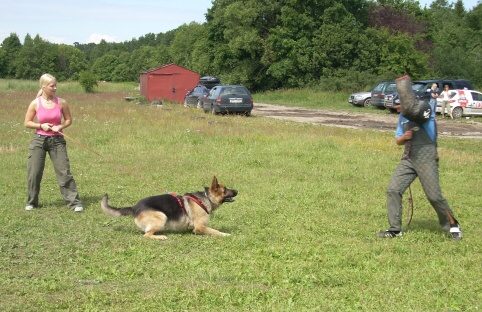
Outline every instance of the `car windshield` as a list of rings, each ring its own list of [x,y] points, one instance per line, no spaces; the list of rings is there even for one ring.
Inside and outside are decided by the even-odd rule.
[[[248,94],[245,88],[241,87],[231,87],[227,88],[224,88],[221,94],[222,95],[246,95]]]
[[[382,83],[378,84],[375,88],[374,87],[372,91],[376,92],[380,92],[382,89],[384,84]]]
[[[413,83],[412,86],[412,90],[415,91],[425,91],[425,88],[426,84],[424,83]]]
[[[390,92],[392,93],[396,91],[396,84],[391,84],[387,86],[386,91],[387,93]]]

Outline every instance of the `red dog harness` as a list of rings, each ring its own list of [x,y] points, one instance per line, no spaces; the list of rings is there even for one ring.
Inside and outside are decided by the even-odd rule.
[[[187,194],[185,194],[184,197],[186,197],[190,199],[200,206],[208,215],[209,213],[208,211],[201,201],[197,198],[191,195]],[[178,196],[178,195],[174,193],[170,193],[170,195],[176,198],[184,214],[187,214],[182,200],[182,196]]]

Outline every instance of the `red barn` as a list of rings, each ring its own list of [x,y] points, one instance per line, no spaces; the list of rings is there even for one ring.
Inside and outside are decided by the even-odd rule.
[[[175,102],[183,102],[186,92],[194,88],[199,82],[200,75],[192,71],[172,63],[140,73],[140,94],[148,100],[163,100]]]

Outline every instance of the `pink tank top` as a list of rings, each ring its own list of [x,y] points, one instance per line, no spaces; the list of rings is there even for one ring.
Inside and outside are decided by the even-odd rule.
[[[38,107],[36,115],[38,123],[50,123],[54,125],[60,125],[62,120],[62,112],[57,97],[54,98],[55,102],[55,106],[51,109],[47,109],[42,105],[41,96],[38,99]],[[51,131],[45,131],[41,129],[37,129],[36,132],[37,134],[47,136],[59,136],[62,134]]]

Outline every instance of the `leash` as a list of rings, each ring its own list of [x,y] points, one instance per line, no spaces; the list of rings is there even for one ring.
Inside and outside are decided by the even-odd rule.
[[[158,189],[167,193],[168,193],[168,191],[151,182],[139,175],[135,173],[127,168],[108,159],[102,155],[87,146],[76,140],[64,133],[60,132],[58,133],[60,133],[65,137],[67,138],[76,144],[86,149],[114,165],[126,172],[136,177],[146,183]]]
[[[409,206],[407,218],[406,223],[407,228],[410,224],[413,216],[413,199],[412,194],[411,187],[409,184],[409,196],[408,200]]]

